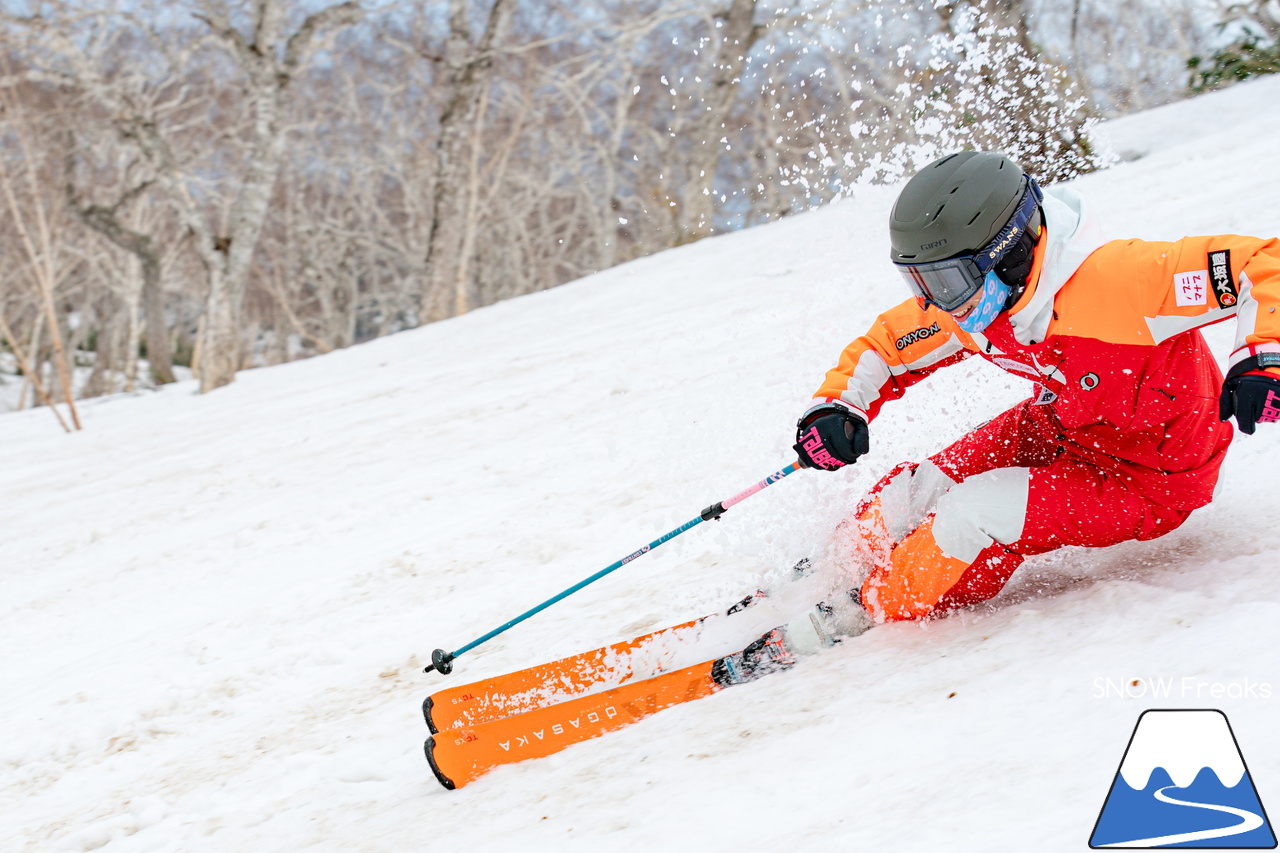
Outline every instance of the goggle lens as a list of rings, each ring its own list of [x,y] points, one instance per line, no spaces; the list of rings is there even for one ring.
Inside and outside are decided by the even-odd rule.
[[[964,303],[982,286],[983,276],[970,256],[941,261],[930,264],[910,265],[899,265],[899,269],[913,294],[946,311],[954,310]]]

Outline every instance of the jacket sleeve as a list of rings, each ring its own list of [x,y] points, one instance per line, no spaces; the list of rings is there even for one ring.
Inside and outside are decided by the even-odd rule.
[[[1280,251],[1280,240],[1230,235],[1187,237],[1174,242],[1117,241],[1102,248],[1086,262],[1086,266],[1097,265],[1105,274],[1094,279],[1100,282],[1132,281],[1135,286],[1130,291],[1134,316],[1142,318],[1141,326],[1126,331],[1119,312],[1099,311],[1092,322],[1109,326],[1096,336],[1120,342],[1160,343],[1186,331],[1235,318],[1236,332],[1229,368],[1264,353],[1280,354]],[[1114,293],[1098,292],[1091,297],[1101,308],[1116,299]]]
[[[1228,360],[1229,369],[1265,353],[1272,354],[1271,362],[1280,358],[1280,251],[1280,240],[1274,239],[1259,241],[1246,238],[1229,238],[1244,243],[1239,251],[1219,250],[1226,253],[1226,257],[1214,258],[1214,253],[1210,252],[1210,260],[1221,261],[1220,269],[1209,268],[1211,286],[1218,275],[1225,282],[1235,282],[1238,287],[1236,332],[1233,350]]]
[[[829,371],[814,397],[826,401],[838,401],[848,406],[869,422],[874,419],[885,402],[902,396],[908,388],[942,367],[958,362],[970,354],[961,340],[968,338],[948,315],[935,308],[921,309],[915,299],[910,299],[880,315],[870,329],[845,348],[836,367]]]

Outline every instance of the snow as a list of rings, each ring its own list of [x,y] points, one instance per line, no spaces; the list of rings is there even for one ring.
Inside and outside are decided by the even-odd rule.
[[[1026,395],[1028,386],[983,363],[950,368],[889,407],[872,428],[873,453],[846,474],[797,473],[463,657],[449,681],[420,673],[433,647],[456,648],[788,463],[795,419],[840,349],[903,291],[888,262],[884,223],[895,190],[868,186],[826,209],[639,260],[567,286],[319,358],[242,373],[233,386],[199,397],[191,383],[84,402],[85,431],[68,437],[39,409],[3,417],[0,554],[0,709],[0,848],[7,850],[434,850],[1083,850],[1139,713],[1150,707],[1220,708],[1228,715],[1264,804],[1279,804],[1280,564],[1280,431],[1264,427],[1232,448],[1217,501],[1166,538],[1100,550],[1072,549],[1030,561],[993,605],[932,623],[879,627],[786,673],[719,693],[549,758],[501,769],[455,793],[441,789],[422,760],[421,698],[439,686],[499,673],[711,612],[782,576],[798,557],[825,554],[830,532],[865,488],[899,460],[923,456]],[[1077,181],[1115,236],[1162,238],[1217,232],[1280,234],[1280,77],[1117,121],[1111,129],[1129,161]],[[1224,357],[1229,330],[1215,329],[1210,340]]]

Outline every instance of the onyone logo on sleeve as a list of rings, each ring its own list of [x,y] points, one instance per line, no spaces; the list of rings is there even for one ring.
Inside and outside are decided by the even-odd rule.
[[[906,334],[897,339],[895,343],[896,349],[900,351],[917,342],[928,338],[941,332],[940,325],[936,322],[926,328],[920,328]]]

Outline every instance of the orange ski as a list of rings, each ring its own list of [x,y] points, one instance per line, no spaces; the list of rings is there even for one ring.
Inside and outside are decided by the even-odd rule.
[[[436,777],[447,790],[462,787],[498,766],[553,754],[571,745],[617,730],[674,705],[711,695],[722,688],[713,677],[713,660],[647,679],[634,681],[612,689],[483,723],[457,726],[426,740],[425,747],[426,757]]]
[[[460,787],[498,766],[553,754],[568,746],[617,730],[666,708],[710,695],[725,687],[750,682],[774,672],[784,671],[795,665],[796,658],[787,645],[785,630],[777,627],[731,655],[598,692],[534,710],[480,724],[448,729],[425,741],[425,754],[435,776],[448,790]]]
[[[674,637],[704,621],[705,617],[627,640],[518,671],[439,691],[428,696],[423,703],[424,718],[432,734],[456,728],[482,725],[502,718],[525,713],[606,688],[659,674],[648,667],[653,663],[635,654],[656,640]],[[729,615],[742,611],[764,595],[757,591],[724,612]]]

